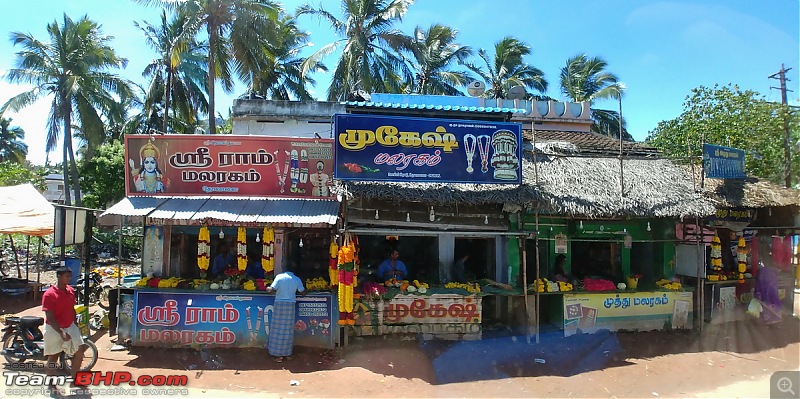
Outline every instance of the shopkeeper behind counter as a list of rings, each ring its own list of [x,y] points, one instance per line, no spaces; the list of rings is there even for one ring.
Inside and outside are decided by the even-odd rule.
[[[379,279],[383,281],[389,280],[393,278],[400,280],[407,278],[408,272],[406,266],[403,262],[399,260],[399,250],[394,249],[389,253],[389,258],[383,261],[379,266],[377,274]]]

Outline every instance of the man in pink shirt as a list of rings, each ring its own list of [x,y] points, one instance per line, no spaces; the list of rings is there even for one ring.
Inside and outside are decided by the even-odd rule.
[[[46,323],[44,334],[44,342],[45,346],[44,353],[48,358],[47,375],[53,374],[61,352],[73,357],[72,377],[74,381],[82,363],[85,347],[79,327],[75,324],[76,314],[74,309],[75,301],[74,289],[68,285],[71,278],[71,269],[64,267],[57,269],[57,284],[50,287],[44,294],[42,300],[42,309],[45,313]],[[73,381],[73,387],[77,387]],[[50,389],[57,389],[55,386]]]

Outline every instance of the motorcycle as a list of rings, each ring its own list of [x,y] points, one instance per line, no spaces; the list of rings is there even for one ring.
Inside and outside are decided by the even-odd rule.
[[[5,326],[2,330],[3,336],[2,340],[3,344],[2,353],[8,365],[22,363],[29,359],[35,360],[46,361],[47,357],[44,353],[44,345],[43,334],[40,328],[44,323],[44,318],[32,316],[10,316],[5,318]],[[96,364],[98,357],[98,350],[96,346],[86,335],[83,339],[87,347],[84,353],[84,360],[79,371],[88,371]],[[72,357],[62,352],[59,359],[61,367],[70,373],[73,366]]]
[[[97,303],[102,308],[107,310],[109,307],[109,302],[108,295],[111,288],[111,284],[104,284],[103,277],[98,273],[92,270],[89,274],[89,303]],[[76,303],[81,305],[84,304],[84,286],[85,282],[84,275],[81,275],[74,286]]]

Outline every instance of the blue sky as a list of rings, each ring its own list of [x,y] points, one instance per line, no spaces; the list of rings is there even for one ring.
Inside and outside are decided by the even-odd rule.
[[[696,86],[733,83],[763,93],[769,100],[780,101],[777,81],[766,78],[779,70],[781,63],[793,68],[789,73],[790,102],[797,104],[800,89],[797,71],[800,66],[800,9],[796,0],[772,0],[758,3],[748,0],[648,1],[614,0],[595,1],[471,0],[417,0],[398,27],[409,33],[417,25],[426,27],[434,23],[447,24],[459,30],[459,42],[476,48],[492,49],[494,43],[506,35],[514,36],[530,44],[534,52],[525,60],[544,71],[550,86],[548,95],[559,99],[558,73],[568,57],[581,53],[602,56],[628,89],[623,101],[623,113],[635,138],[640,141],[661,121],[677,117],[690,90]],[[14,48],[7,38],[10,31],[24,31],[46,41],[45,24],[66,14],[73,18],[86,15],[102,24],[105,33],[115,37],[113,44],[119,54],[129,59],[128,67],[119,74],[142,84],[141,70],[155,54],[148,48],[133,21],[157,22],[160,9],[140,5],[131,0],[65,0],[28,0],[23,2],[4,2],[0,44],[0,74],[12,67]],[[29,148],[28,159],[40,164],[44,162],[44,128],[50,101],[44,100],[17,114],[5,115],[14,119],[12,125],[24,127]],[[310,33],[313,44],[308,53],[336,39],[329,27],[310,16],[302,16],[300,23]],[[240,84],[234,94],[226,94],[217,89],[217,111],[226,115],[233,99],[243,91]],[[8,84],[4,78],[0,84],[0,104],[26,88]],[[330,74],[318,74],[315,94],[324,99]],[[310,1],[313,6],[322,5],[338,15],[339,3],[333,0]],[[286,10],[293,10],[306,0],[283,1]],[[596,108],[618,109],[617,102],[595,104]],[[337,59],[334,54],[325,61],[331,68]],[[53,152],[49,159],[59,161],[61,155]]]

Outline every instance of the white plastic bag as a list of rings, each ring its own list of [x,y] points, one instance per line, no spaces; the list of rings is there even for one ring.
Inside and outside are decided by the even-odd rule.
[[[759,317],[761,313],[763,310],[761,303],[756,298],[752,298],[748,306],[747,313],[754,317]]]

